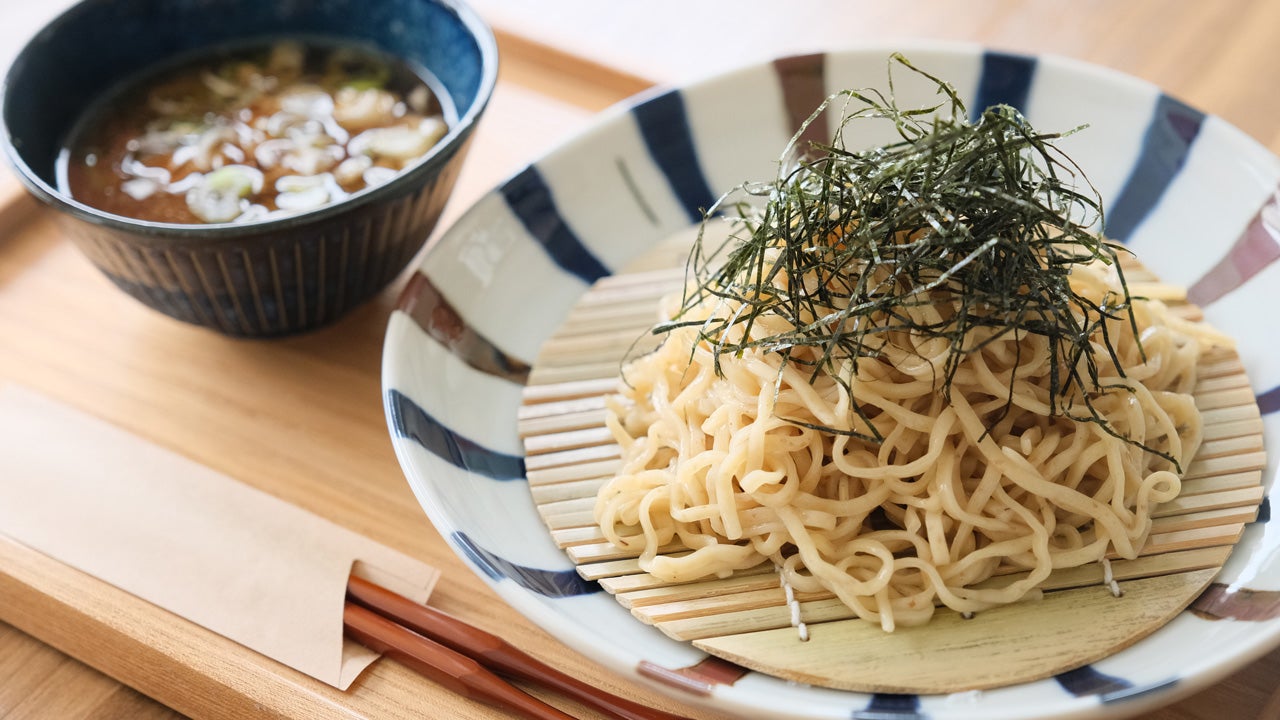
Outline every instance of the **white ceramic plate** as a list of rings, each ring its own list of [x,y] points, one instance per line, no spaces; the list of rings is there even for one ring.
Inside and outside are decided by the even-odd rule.
[[[1248,529],[1223,572],[1216,620],[1187,612],[1137,645],[1091,665],[1045,680],[981,692],[934,696],[870,695],[800,686],[753,672],[696,696],[654,681],[640,667],[689,668],[706,656],[635,620],[607,594],[578,578],[566,556],[552,543],[529,495],[516,423],[523,379],[543,342],[590,283],[699,220],[699,210],[744,180],[770,178],[780,150],[822,96],[845,88],[884,87],[888,55],[895,50],[955,85],[972,110],[999,102],[1018,106],[1041,131],[1091,126],[1061,143],[1105,198],[1108,236],[1123,242],[1166,281],[1186,285],[1214,325],[1235,337],[1263,411],[1267,447],[1275,447],[1280,417],[1280,334],[1271,329],[1280,299],[1280,160],[1236,128],[1174,100],[1146,82],[1067,59],[1004,54],[973,46],[933,45],[873,48],[780,59],[644,97],[608,112],[595,126],[481,198],[428,252],[390,321],[385,347],[383,385],[389,427],[402,468],[427,514],[460,555],[511,605],[570,646],[610,668],[696,703],[748,717],[883,720],[1120,717],[1147,710],[1217,680],[1280,643],[1280,528],[1269,522],[1269,505]],[[899,73],[902,104],[920,101],[923,88]],[[1263,479],[1271,487],[1274,462]]]

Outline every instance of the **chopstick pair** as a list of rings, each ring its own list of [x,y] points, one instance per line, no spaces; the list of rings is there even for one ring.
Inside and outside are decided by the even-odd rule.
[[[571,716],[506,682],[500,675],[543,686],[618,720],[681,720],[678,716],[614,696],[546,665],[491,634],[436,609],[415,602],[354,575],[349,580],[344,615],[344,627],[351,638],[402,663],[456,693],[537,720],[574,720]]]

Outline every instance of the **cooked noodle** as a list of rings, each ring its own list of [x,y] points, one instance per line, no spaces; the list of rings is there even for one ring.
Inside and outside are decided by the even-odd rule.
[[[1203,336],[1158,300],[1134,300],[1133,312],[1142,342],[1136,340],[1126,317],[1105,324],[1121,373],[1097,337],[1098,381],[1089,398],[1106,423],[1075,420],[1050,408],[1050,345],[1044,336],[1023,332],[967,336],[965,354],[949,386],[949,399],[942,385],[950,344],[903,330],[879,335],[878,356],[841,361],[815,378],[811,369],[821,361],[813,347],[792,347],[792,362],[764,348],[720,355],[692,326],[670,331],[658,349],[633,361],[624,371],[625,387],[612,401],[608,424],[622,449],[623,467],[599,492],[595,516],[608,541],[640,552],[640,568],[668,582],[691,581],[773,562],[796,593],[832,592],[857,615],[890,629],[927,622],[938,603],[967,614],[1032,596],[1053,569],[1139,554],[1151,530],[1153,508],[1180,492],[1178,469],[1191,461],[1201,441],[1201,420],[1191,395]],[[1074,291],[1099,303],[1119,286],[1112,268],[1097,264],[1077,267],[1070,280]],[[901,307],[920,325],[946,319],[950,300]],[[727,301],[708,301],[680,319],[726,317],[738,309]],[[756,318],[752,336],[784,336],[790,329],[776,314]],[[819,428],[867,432],[869,420],[884,439],[880,444]],[[1082,408],[1079,397],[1057,397],[1058,408]],[[671,318],[680,300],[674,297],[666,311]]]

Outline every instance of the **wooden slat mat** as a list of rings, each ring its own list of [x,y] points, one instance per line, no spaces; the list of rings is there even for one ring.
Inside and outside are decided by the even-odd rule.
[[[683,285],[684,268],[656,267],[604,278],[581,299],[557,334],[546,343],[534,366],[519,417],[531,493],[554,539],[578,565],[581,576],[597,581],[640,620],[709,652],[760,671],[811,684],[870,692],[947,692],[994,687],[1046,677],[1102,658],[1141,639],[1183,610],[1214,578],[1262,500],[1261,472],[1265,464],[1261,418],[1243,366],[1234,350],[1214,349],[1203,358],[1194,395],[1205,420],[1205,441],[1185,474],[1181,496],[1157,509],[1149,542],[1139,559],[1112,561],[1113,572],[1125,594],[1117,600],[1102,584],[1103,568],[1097,564],[1054,572],[1045,584],[1045,598],[986,611],[967,621],[944,607],[927,626],[884,633],[876,624],[860,621],[830,593],[796,593],[810,640],[800,641],[777,574],[767,565],[728,577],[671,585],[639,570],[635,554],[606,542],[592,517],[596,491],[620,467],[619,450],[604,426],[604,397],[615,391],[621,358],[657,319],[657,300]],[[1156,280],[1139,267],[1128,270],[1131,284]],[[1176,309],[1190,319],[1200,319],[1199,309],[1186,304]],[[1011,582],[1016,574],[988,579],[992,585]],[[664,551],[678,554],[685,549],[672,545]]]

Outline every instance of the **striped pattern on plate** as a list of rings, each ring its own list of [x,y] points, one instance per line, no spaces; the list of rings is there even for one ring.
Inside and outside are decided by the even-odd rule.
[[[941,719],[1078,716],[1102,705],[1133,711],[1196,687],[1280,642],[1280,534],[1268,532],[1269,506],[1264,498],[1258,520],[1248,526],[1221,576],[1213,599],[1123,652],[1054,678],[971,694],[927,696],[853,693],[795,685],[757,673],[738,674],[632,618],[594,583],[581,580],[562,551],[549,539],[530,497],[516,419],[524,383],[541,346],[595,279],[617,272],[664,239],[689,227],[717,195],[748,179],[770,177],[779,151],[820,97],[843,88],[884,86],[888,55],[899,49],[917,65],[951,82],[974,109],[997,101],[1017,105],[1041,131],[1088,127],[1062,142],[1107,203],[1106,232],[1127,244],[1163,280],[1187,286],[1214,326],[1234,337],[1263,414],[1264,440],[1269,447],[1280,432],[1280,337],[1267,329],[1280,292],[1277,188],[1280,160],[1228,123],[1187,106],[1145,82],[1069,59],[1009,55],[968,45],[924,44],[843,51],[779,59],[674,89],[659,90],[608,111],[596,125],[483,197],[428,252],[389,323],[384,358],[384,396],[393,444],[414,492],[437,528],[506,601],[566,643],[620,673],[641,677],[661,688],[681,687],[716,709],[753,717]],[[906,103],[924,103],[927,89],[899,73],[898,98]],[[856,144],[880,143],[889,138],[866,136]],[[1269,490],[1274,464],[1261,471]]]

